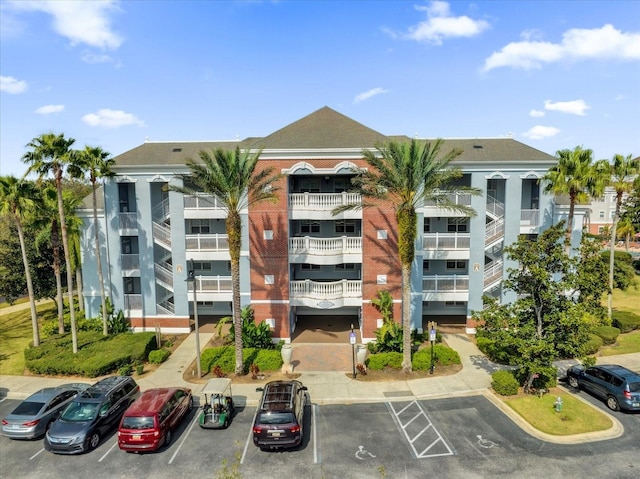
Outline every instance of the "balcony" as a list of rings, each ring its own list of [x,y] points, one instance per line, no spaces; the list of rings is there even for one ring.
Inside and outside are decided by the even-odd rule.
[[[521,210],[520,231],[521,234],[535,233],[540,225],[540,210],[536,209],[527,209]]]
[[[137,219],[137,212],[124,212],[119,214],[119,229],[121,235],[126,235],[128,234],[133,235],[137,235],[138,224]]]
[[[139,272],[140,267],[139,254],[121,254],[121,266],[123,272]]]
[[[358,280],[343,280],[332,282],[318,282],[310,280],[290,281],[290,304],[293,306],[305,306],[318,309],[334,309],[346,306],[361,306],[362,302],[362,281]]]
[[[289,263],[296,263],[330,264],[353,263],[362,263],[362,237],[349,237],[317,238],[306,236],[304,237],[295,237],[289,239]]]
[[[449,209],[440,207],[434,201],[426,201],[424,205],[424,217],[465,217],[469,215],[461,212],[454,212]],[[457,194],[453,193],[445,196],[453,203],[458,205],[471,206],[471,194],[466,193]]]
[[[218,275],[214,276],[196,276],[195,281],[197,292],[197,297],[198,301],[232,301],[232,281],[231,276],[223,276]],[[191,303],[193,300],[193,287],[189,286],[188,299]]]
[[[225,207],[219,199],[213,195],[207,194],[199,194],[195,195],[184,195],[184,219],[195,219],[214,218],[221,219],[226,218],[227,215]]]
[[[124,294],[124,311],[129,314],[133,313],[136,314],[141,314],[143,309],[142,300],[142,294]]]
[[[423,243],[424,259],[431,259],[435,260],[444,259],[469,259],[470,255],[470,233],[427,233],[423,235]]]
[[[354,193],[341,192],[343,193],[293,193],[289,195],[288,205],[291,219],[317,219],[321,220],[346,219],[358,219],[362,217],[362,211],[358,209],[346,211],[334,217],[331,212],[336,207],[349,204],[361,204],[361,195]]]
[[[423,301],[468,301],[469,291],[469,275],[432,275],[423,277]]]

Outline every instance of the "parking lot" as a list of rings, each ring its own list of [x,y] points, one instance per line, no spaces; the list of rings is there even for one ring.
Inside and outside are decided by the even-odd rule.
[[[15,441],[0,436],[1,462],[0,477],[5,478],[68,478],[82,475],[96,478],[197,477],[215,477],[225,461],[230,465],[237,461],[244,477],[337,478],[425,477],[425,470],[448,477],[488,477],[498,473],[529,477],[572,477],[581,470],[591,477],[600,470],[599,477],[636,477],[640,462],[637,446],[640,435],[640,415],[624,417],[632,431],[621,439],[592,444],[560,446],[548,444],[525,433],[481,395],[424,401],[390,401],[382,403],[315,406],[312,399],[305,412],[304,439],[299,449],[282,451],[262,451],[252,444],[251,430],[255,407],[241,408],[227,430],[202,430],[197,424],[197,408],[185,419],[169,447],[151,454],[128,454],[117,448],[115,433],[103,439],[96,450],[79,456],[57,456],[42,450],[42,440]],[[0,416],[5,416],[18,402],[6,399],[0,402]],[[615,475],[611,465],[602,464],[607,454],[620,466]],[[541,474],[541,463],[554,465],[546,474]],[[592,457],[597,451],[600,459]]]

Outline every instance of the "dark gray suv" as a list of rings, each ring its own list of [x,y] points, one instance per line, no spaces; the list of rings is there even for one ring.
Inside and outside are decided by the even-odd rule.
[[[618,365],[598,365],[585,369],[581,366],[572,366],[567,372],[567,379],[570,386],[577,389],[581,388],[603,399],[611,410],[624,409],[630,411],[640,411],[640,374]]]
[[[99,381],[75,397],[73,401],[69,403],[59,417],[52,425],[45,435],[44,446],[47,451],[59,454],[78,454],[96,448],[103,436],[118,425],[121,418],[128,407],[140,394],[140,388],[132,378],[127,376],[112,376]]]
[[[263,392],[253,426],[253,443],[261,449],[270,449],[295,447],[301,444],[303,435],[304,410],[306,402],[307,389],[300,381],[293,380],[289,381],[273,381],[268,383],[262,388],[256,389]]]

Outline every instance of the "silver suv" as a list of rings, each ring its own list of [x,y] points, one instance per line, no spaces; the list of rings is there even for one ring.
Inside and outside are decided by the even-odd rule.
[[[603,399],[611,410],[625,409],[631,411],[640,411],[640,374],[618,365],[598,365],[585,369],[581,366],[572,366],[567,372],[567,379],[570,386],[577,389],[581,388]]]
[[[97,447],[102,437],[112,429],[116,427],[127,408],[140,394],[140,388],[132,378],[127,376],[112,376],[99,381],[78,395],[67,406],[45,435],[44,446],[47,451],[59,454],[76,454],[91,450]]]

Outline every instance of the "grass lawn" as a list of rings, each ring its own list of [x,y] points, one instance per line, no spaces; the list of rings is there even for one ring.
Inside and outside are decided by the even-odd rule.
[[[613,426],[611,419],[594,408],[559,389],[552,389],[551,393],[543,395],[540,399],[537,395],[523,395],[510,399],[505,399],[504,402],[534,427],[540,431],[548,434],[560,436],[607,430]],[[554,405],[557,397],[562,397],[563,405],[561,412],[555,412]]]
[[[614,310],[632,312],[640,315],[640,303],[638,299],[640,296],[640,277],[636,276],[635,280],[625,292],[618,289],[614,289],[613,294],[613,301],[612,305]],[[604,294],[602,303],[606,308],[607,304],[607,296]]]
[[[2,347],[0,354],[0,374],[7,375],[22,375],[24,371],[24,357],[23,352],[29,345],[33,338],[30,307],[19,311],[10,313],[0,313],[0,343]],[[55,303],[49,302],[37,306],[39,320],[57,318],[57,309]]]
[[[629,333],[618,336],[616,343],[612,345],[603,346],[598,352],[598,356],[607,356],[640,352],[640,330],[636,330]]]

